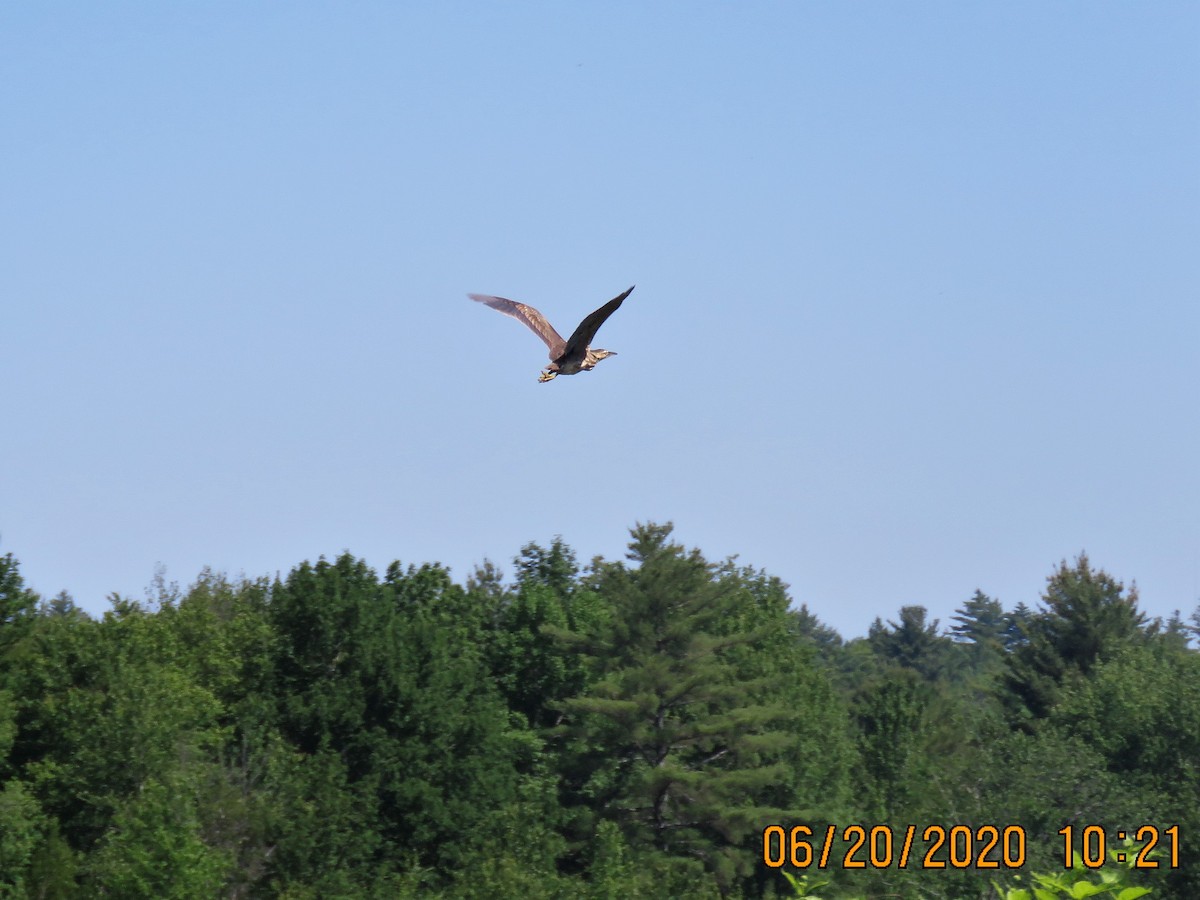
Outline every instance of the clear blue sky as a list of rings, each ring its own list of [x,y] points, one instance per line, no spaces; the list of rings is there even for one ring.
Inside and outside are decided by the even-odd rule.
[[[1095,564],[1138,587],[1147,613],[1191,612],[1200,600],[1200,5],[1193,3],[75,3],[0,7],[0,551],[16,554],[28,582],[46,597],[66,588],[88,612],[103,612],[110,591],[141,598],[158,565],[185,586],[205,567],[254,578],[347,549],[375,566],[441,561],[461,580],[487,557],[506,568],[524,543],[562,536],[584,560],[620,557],[635,521],[675,521],[677,538],[717,560],[731,554],[790,583],[792,596],[849,637],[915,603],[946,620],[976,590],[1033,606],[1057,562],[1086,550]],[[545,348],[518,323],[466,299],[466,292],[496,293],[535,304],[562,330],[632,283],[638,288],[601,332],[599,344],[620,352],[593,372],[538,385]]]

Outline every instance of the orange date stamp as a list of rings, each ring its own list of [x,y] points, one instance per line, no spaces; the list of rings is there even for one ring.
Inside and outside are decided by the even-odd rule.
[[[1024,827],[983,825],[978,827],[930,825],[920,830],[915,824],[902,827],[850,825],[840,829],[835,825],[826,825],[823,835],[818,835],[807,825],[798,825],[786,830],[781,825],[770,825],[763,830],[763,859],[767,866],[777,868],[787,865],[800,869],[815,866],[822,869],[832,866],[846,869],[885,868],[959,869],[972,868],[984,869],[1019,868],[1025,864],[1027,837]],[[833,848],[839,841],[845,845],[835,853]]]
[[[1028,838],[1025,827],[1017,825],[1000,826],[934,825],[925,826],[849,825],[841,828],[830,823],[819,833],[805,824],[786,829],[780,825],[768,825],[762,832],[763,860],[768,867],[779,868],[788,865],[796,869],[840,867],[844,869],[891,868],[1009,870],[1025,866]],[[1178,825],[1162,829],[1147,825],[1136,830],[1136,838],[1143,846],[1131,848],[1131,866],[1138,868],[1157,868],[1160,838],[1168,851],[1166,867],[1178,867]],[[1106,833],[1098,826],[1083,828],[1081,862],[1093,869],[1105,863]],[[1064,837],[1064,868],[1072,868],[1073,829],[1065,828],[1058,833]],[[1125,863],[1124,852],[1113,852],[1118,863]],[[1117,839],[1126,839],[1126,831],[1116,831]]]

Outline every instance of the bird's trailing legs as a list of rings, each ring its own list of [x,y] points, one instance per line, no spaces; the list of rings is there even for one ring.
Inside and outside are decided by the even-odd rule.
[[[633,286],[585,317],[567,340],[563,339],[538,310],[526,304],[493,295],[469,294],[470,298],[520,321],[533,331],[547,346],[551,361],[538,376],[538,382],[545,383],[560,375],[570,375],[594,369],[597,363],[616,353],[602,348],[591,348],[590,343],[601,326],[633,290]]]

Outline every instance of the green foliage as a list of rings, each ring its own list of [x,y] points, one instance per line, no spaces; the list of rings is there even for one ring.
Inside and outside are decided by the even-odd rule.
[[[307,785],[292,799],[283,841],[293,852],[281,854],[294,878],[310,880],[335,868],[358,869],[372,859],[397,867],[387,848],[403,846],[423,865],[445,873],[468,865],[493,828],[495,818],[519,801],[520,768],[529,768],[532,749],[488,678],[479,639],[485,630],[482,612],[440,567],[390,567],[382,584],[364,564],[345,554],[335,562],[300,567],[272,591],[270,610],[277,636],[273,665],[280,732],[297,751],[282,782]],[[341,825],[340,831],[329,828],[332,809]]]
[[[37,595],[25,587],[18,563],[10,552],[0,557],[0,653],[21,634],[22,626],[28,624],[37,607],[38,599]]]
[[[795,876],[786,871],[782,873],[792,891],[791,896],[808,900],[822,900],[822,895],[815,892],[827,886],[831,883],[830,879],[810,876]]]
[[[99,894],[122,897],[199,898],[216,896],[233,862],[228,855],[204,842],[194,785],[152,779],[145,782],[117,808],[109,830],[101,841],[89,864],[88,879]]]
[[[872,623],[868,636],[868,642],[872,648],[886,663],[915,671],[927,680],[935,680],[949,667],[953,648],[949,639],[939,636],[938,621],[926,622],[926,608],[919,606],[905,606],[900,609],[900,623],[889,621],[886,628],[878,618]]]
[[[778,726],[793,713],[766,690],[766,680],[739,671],[737,650],[766,637],[766,630],[746,630],[761,616],[751,611],[753,596],[734,575],[720,579],[699,553],[669,542],[670,526],[645,525],[633,530],[629,558],[638,565],[606,564],[597,571],[594,584],[612,607],[612,616],[585,633],[560,633],[560,638],[585,653],[592,681],[585,693],[560,703],[568,722],[556,732],[564,741],[565,777],[571,792],[568,802],[588,809],[582,828],[595,832],[594,816],[618,822],[633,848],[658,851],[680,863],[699,858],[723,885],[748,874],[743,843],[773,817],[795,814],[764,802],[788,774],[781,758],[795,739]],[[786,634],[786,620],[780,614],[778,634]]]
[[[906,811],[914,792],[920,788],[907,774],[919,749],[920,734],[925,713],[933,698],[933,690],[911,669],[899,669],[863,685],[856,696],[853,709],[860,733],[859,755],[870,792],[862,805],[875,821],[885,821]]]
[[[975,593],[951,618],[956,623],[949,631],[954,640],[966,646],[971,667],[977,673],[990,673],[998,669],[1004,658],[1006,634],[1011,625],[999,601],[989,597],[977,589]]]
[[[1116,657],[1095,667],[1091,678],[1073,686],[1053,714],[1054,725],[1072,735],[1102,760],[1103,769],[1128,789],[1139,801],[1141,817],[1124,819],[1129,822],[1147,821],[1178,824],[1184,834],[1200,834],[1200,697],[1200,654],[1169,643],[1147,643],[1128,647]],[[1179,868],[1168,875],[1171,883],[1184,897],[1200,893],[1200,848],[1192,841],[1182,841]]]
[[[20,781],[12,780],[0,787],[0,897],[23,897],[27,873],[35,851],[41,841],[44,825],[42,813],[37,801]]]
[[[722,634],[749,633],[754,639],[727,647],[724,653],[750,694],[760,703],[784,711],[775,726],[789,738],[779,749],[777,756],[784,770],[771,788],[756,794],[761,805],[815,812],[827,817],[843,817],[850,807],[851,773],[857,766],[856,748],[847,727],[847,704],[835,689],[828,671],[820,662],[821,648],[798,639],[785,584],[763,572],[737,567],[731,559],[717,568],[718,581],[730,594],[730,614],[717,626]]]
[[[1101,570],[1093,571],[1086,554],[1081,554],[1073,566],[1061,563],[1057,572],[1049,578],[1043,598],[1045,609],[1029,618],[1021,627],[1027,643],[1017,648],[1009,657],[1009,670],[1004,679],[1006,699],[1016,722],[1026,727],[1047,716],[1057,702],[1062,685],[1077,675],[1086,676],[1097,663],[1112,656],[1142,636],[1146,618],[1138,611],[1136,589],[1126,593],[1123,584]]]
[[[76,882],[78,864],[76,855],[59,833],[57,820],[49,819],[40,845],[34,853],[29,867],[27,896],[35,897],[39,900],[67,900],[77,895]]]
[[[17,709],[9,692],[4,690],[0,690],[0,773],[3,773],[17,734],[16,715]]]
[[[788,610],[789,629],[802,643],[813,648],[824,665],[834,669],[834,661],[844,644],[840,635],[832,628],[821,622],[818,617],[811,612],[806,604],[801,604],[797,610]]]
[[[1020,824],[1027,830],[1030,864],[1045,870],[1061,859],[1061,839],[1056,834],[1065,824],[1076,823],[1112,825],[1140,822],[1151,813],[1156,800],[1107,770],[1103,757],[1074,736],[1058,727],[1046,727],[1033,734],[1018,732],[1004,736],[995,743],[981,785],[982,820]]]
[[[849,643],[792,600],[778,579],[728,560],[715,564],[671,541],[669,524],[633,528],[628,560],[581,567],[561,540],[521,548],[513,584],[487,563],[461,586],[439,564],[389,565],[382,578],[352,555],[298,565],[281,580],[231,581],[206,570],[186,591],[157,574],[144,603],[113,595],[111,611],[92,620],[63,593],[46,604],[25,588],[13,556],[0,557],[0,897],[564,898],[765,897],[781,893],[818,898],[1136,897],[1149,885],[1165,900],[1199,897],[1200,767],[1200,653],[1189,647],[1182,618],[1146,624],[1133,593],[1082,557],[1053,572],[1040,610],[1003,608],[979,591],[956,612],[949,637],[915,605]],[[763,862],[761,835],[766,824],[853,824],[1021,824],[1028,835],[1028,869],[996,889],[985,872],[882,869],[776,872]],[[1123,867],[1059,871],[1062,826],[1180,825],[1179,867],[1147,877]]]
[[[1073,567],[1062,562],[1057,572],[1048,579],[1048,587],[1043,597],[1047,610],[1038,620],[1037,630],[1040,636],[1054,647],[1064,663],[1086,674],[1096,662],[1109,657],[1122,645],[1132,640],[1145,623],[1145,618],[1137,609],[1137,594],[1135,588],[1126,593],[1122,584],[1103,571],[1093,571],[1086,554],[1080,554]]]
[[[501,609],[490,656],[491,669],[510,708],[521,713],[531,727],[554,725],[560,717],[553,704],[579,691],[583,686],[585,673],[579,659],[560,643],[546,639],[545,629],[566,629],[569,624],[567,601],[547,585],[530,581],[523,584]]]

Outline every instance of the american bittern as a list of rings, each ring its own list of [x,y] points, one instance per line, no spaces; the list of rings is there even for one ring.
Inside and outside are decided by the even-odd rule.
[[[593,369],[600,360],[617,353],[606,349],[594,349],[588,345],[606,319],[613,314],[635,287],[631,287],[587,316],[574,331],[569,339],[565,341],[538,310],[526,304],[490,295],[468,294],[470,298],[523,322],[547,344],[551,362],[539,376],[538,382],[547,382],[560,375],[570,375]]]

